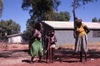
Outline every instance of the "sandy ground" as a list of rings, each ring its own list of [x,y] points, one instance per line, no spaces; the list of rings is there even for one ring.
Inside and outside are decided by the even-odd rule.
[[[45,62],[45,58],[42,59],[42,63],[40,63],[36,62],[32,64],[28,63],[30,62],[30,56],[28,54],[28,45],[26,44],[23,45],[19,44],[10,44],[7,49],[3,48],[0,48],[0,66],[24,66],[22,65],[27,66],[57,66],[55,65],[60,66],[100,66],[100,45],[99,43],[97,44],[89,44],[88,60],[87,63],[86,61],[85,63],[83,58],[83,62],[79,62],[79,54],[75,53],[74,50],[74,45],[69,44],[64,46],[58,46],[62,48],[56,50],[55,55],[55,62],[53,63],[47,63]],[[39,59],[35,58],[36,61]]]

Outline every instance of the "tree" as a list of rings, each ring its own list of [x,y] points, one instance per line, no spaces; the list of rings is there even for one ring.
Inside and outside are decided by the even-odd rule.
[[[73,5],[73,11],[74,21],[74,23],[76,18],[78,18],[76,16],[75,9],[81,6],[89,3],[89,2],[93,2],[98,0],[73,0],[72,7]],[[75,27],[75,22],[74,24],[74,29]]]
[[[99,17],[98,22],[100,22],[100,18]]]
[[[70,20],[70,16],[69,12],[60,12],[59,14],[58,12],[57,21],[69,21]]]
[[[95,16],[92,20],[92,22],[100,22],[100,17],[98,20]]]
[[[44,16],[43,20],[54,21],[57,19],[57,12],[56,11],[52,11],[48,13],[44,15]]]
[[[58,9],[57,8],[60,3],[60,1],[58,0],[23,0],[22,7],[23,10],[28,10],[29,8],[29,13],[31,17],[32,21],[34,18],[34,20],[39,22],[42,21],[43,18],[45,14],[46,14],[54,10],[54,9]]]
[[[3,4],[2,0],[0,0],[0,16],[1,16],[3,8]]]
[[[12,20],[6,20],[8,21],[2,20],[0,22],[0,31],[1,37],[4,36],[5,33],[9,34],[7,35],[15,34],[20,32],[20,28],[21,28],[19,24],[18,24]]]
[[[46,15],[45,15],[43,20],[56,21],[69,21],[70,20],[70,16],[69,12],[65,11],[67,12],[60,12],[58,13],[54,11],[50,13],[49,13]]]
[[[23,37],[25,40],[29,40],[30,36],[32,35],[32,31],[34,26],[35,21],[30,19],[28,19],[26,25],[26,30],[23,31]]]
[[[23,0],[22,5],[22,9],[25,10],[29,10],[30,18],[30,20],[29,18],[26,25],[27,27],[25,32],[24,30],[24,35],[26,35],[28,36],[24,38],[27,39],[29,39],[29,37],[31,34],[32,29],[31,29],[33,25],[34,27],[34,22],[41,22],[43,20],[44,16],[51,12],[58,9],[56,8],[59,6],[60,2],[60,0]]]
[[[97,18],[95,16],[92,20],[92,22],[98,22]]]

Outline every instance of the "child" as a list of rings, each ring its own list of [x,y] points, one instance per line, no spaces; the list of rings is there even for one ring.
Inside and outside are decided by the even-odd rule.
[[[50,47],[49,49],[50,43],[50,31],[46,31],[45,42],[45,48],[44,48],[46,56],[46,61],[48,64],[49,60],[49,51]]]
[[[56,45],[55,42],[57,41],[55,36],[54,33],[55,33],[54,30],[50,30],[52,31],[47,31],[47,34],[45,38],[46,40],[46,62],[48,63],[49,62],[53,62],[54,57],[54,53]]]
[[[50,40],[50,53],[51,59],[50,57],[51,61],[52,63],[54,60],[54,54],[56,46],[56,43],[54,42],[58,42],[57,41],[54,30],[51,31]]]

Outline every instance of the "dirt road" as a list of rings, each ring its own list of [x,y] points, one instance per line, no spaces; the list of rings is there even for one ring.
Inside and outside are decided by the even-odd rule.
[[[27,46],[23,45],[21,47],[21,44],[18,48],[18,44],[16,47],[14,44],[14,48],[12,45],[13,48],[9,47],[9,49],[7,50],[0,50],[0,66],[100,66],[100,51],[90,50],[89,49],[88,57],[88,61],[86,62],[79,62],[79,55],[75,53],[72,49],[64,49],[56,50],[55,57],[55,62],[53,63],[46,63],[44,58],[42,59],[42,63],[34,62],[36,63],[30,64],[30,56],[28,55],[28,51]],[[37,57],[36,60],[37,62]]]

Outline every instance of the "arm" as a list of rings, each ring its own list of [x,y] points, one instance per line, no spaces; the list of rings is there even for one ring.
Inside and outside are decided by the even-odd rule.
[[[47,42],[46,45],[47,43],[47,47],[45,51],[46,54],[48,50],[49,52],[50,44],[50,37],[46,37],[47,41],[46,39]]]
[[[76,37],[77,39],[77,33],[76,29],[78,28],[75,27],[73,35],[75,39]]]
[[[57,42],[56,36],[54,36],[54,41]]]
[[[32,34],[30,37],[30,39],[33,39],[35,36],[35,31],[36,33],[35,29],[33,29]]]
[[[75,39],[76,37],[77,39],[77,35],[75,30],[73,35]]]
[[[48,45],[47,50],[49,50],[50,46],[51,41],[50,43],[50,37],[48,37]]]
[[[90,29],[86,26],[84,26],[84,29],[86,33],[89,33],[90,31]]]

